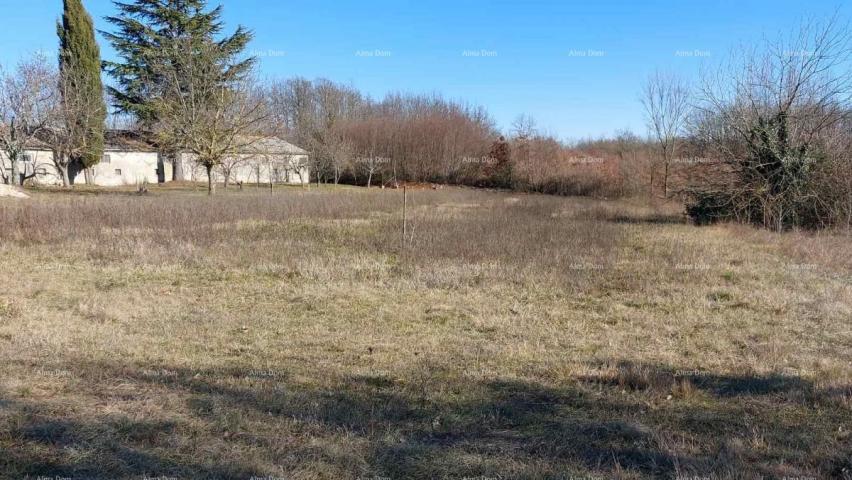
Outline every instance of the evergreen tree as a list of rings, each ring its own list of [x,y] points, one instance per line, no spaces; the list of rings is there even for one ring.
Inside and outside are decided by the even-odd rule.
[[[178,77],[185,78],[192,69],[185,54],[187,44],[194,45],[199,51],[203,48],[208,56],[211,50],[207,46],[215,43],[211,61],[220,66],[214,73],[223,85],[238,81],[250,73],[255,62],[254,58],[240,59],[241,54],[253,37],[252,33],[240,26],[229,36],[218,38],[224,29],[221,5],[207,10],[207,0],[134,0],[127,2],[114,2],[120,14],[106,18],[115,28],[115,32],[101,32],[118,53],[119,61],[104,63],[104,68],[115,80],[115,86],[108,88],[115,106],[120,112],[133,114],[146,129],[153,130],[158,122],[158,108],[168,95],[174,95],[174,90],[163,77],[163,71],[178,72]],[[160,145],[163,152],[177,160],[176,153],[183,145]],[[183,180],[182,162],[174,160],[173,180]]]
[[[62,20],[57,23],[57,32],[60,41],[59,60],[60,73],[66,88],[62,89],[65,104],[75,104],[77,114],[64,120],[75,123],[74,127],[67,130],[75,132],[75,138],[71,139],[73,145],[72,150],[77,153],[72,160],[79,168],[88,168],[98,163],[103,156],[105,123],[107,113],[103,93],[103,86],[101,78],[101,67],[100,50],[95,38],[92,18],[85,9],[80,0],[64,0]]]
[[[187,40],[201,46],[212,40],[218,44],[218,59],[225,63],[221,72],[221,80],[225,83],[239,79],[249,73],[255,60],[250,58],[234,62],[229,61],[238,56],[252,39],[252,34],[241,26],[231,35],[221,39],[216,38],[224,28],[221,18],[222,10],[221,6],[205,12],[207,0],[134,0],[128,3],[114,2],[120,13],[116,16],[107,17],[107,21],[116,27],[116,32],[101,32],[117,52],[119,60],[114,62],[104,62],[105,70],[116,79],[116,87],[109,87],[109,92],[115,100],[115,105],[122,113],[131,113],[145,123],[155,121],[151,106],[164,91],[159,73],[165,64],[179,69],[183,59],[175,57],[173,53],[178,42],[183,46]]]

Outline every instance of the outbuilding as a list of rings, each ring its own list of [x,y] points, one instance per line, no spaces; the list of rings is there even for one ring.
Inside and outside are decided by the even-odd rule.
[[[101,186],[115,186],[163,183],[171,181],[173,177],[173,163],[160,154],[155,144],[137,132],[126,130],[107,130],[105,137],[104,154],[100,162],[90,169],[87,176],[79,171],[68,171],[73,184],[91,184]],[[214,171],[214,181],[221,182],[227,178],[230,182],[306,184],[310,181],[309,156],[307,151],[276,137],[257,137],[247,141],[239,154],[225,159]],[[48,143],[34,139],[22,155],[20,169],[22,178],[37,185],[62,186],[62,176],[53,161],[53,152]],[[190,181],[207,182],[207,172],[195,163],[191,154],[181,153],[176,161],[182,162],[185,179]],[[0,152],[0,158],[7,173],[11,170],[9,159]]]

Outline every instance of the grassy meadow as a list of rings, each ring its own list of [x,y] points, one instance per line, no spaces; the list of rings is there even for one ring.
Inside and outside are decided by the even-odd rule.
[[[152,187],[148,196],[122,190],[36,191],[29,200],[0,200],[0,478],[139,479],[146,477],[226,479],[629,479],[852,478],[852,240],[839,234],[770,233],[736,225],[697,227],[687,224],[678,206],[455,189],[409,191],[407,237],[402,236],[402,192],[393,190],[342,188],[229,189],[210,199],[199,189]]]

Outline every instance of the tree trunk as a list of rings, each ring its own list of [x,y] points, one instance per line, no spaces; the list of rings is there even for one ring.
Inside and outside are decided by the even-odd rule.
[[[372,175],[372,171],[370,171],[368,175],[367,184],[367,185],[368,190],[371,186]]]
[[[215,184],[213,180],[212,174],[213,166],[211,165],[205,165],[206,170],[207,174],[208,184],[208,195],[210,196],[214,195],[215,191]]]
[[[71,183],[68,170],[69,168],[67,164],[63,166],[59,166],[57,167],[60,172],[63,184],[63,187],[67,188],[71,187]]]
[[[169,155],[173,165],[173,170],[172,181],[184,181],[185,178],[183,165],[183,161],[180,154],[171,154]]]
[[[20,163],[18,158],[12,158],[11,161],[11,169],[10,173],[9,184],[17,186],[21,184],[20,180],[21,176],[19,171],[19,167]]]
[[[649,193],[649,197],[653,198],[654,194],[655,166],[653,160],[650,164],[650,174]]]
[[[223,186],[224,190],[227,190],[230,182],[230,171],[225,171],[224,174],[224,179]]]

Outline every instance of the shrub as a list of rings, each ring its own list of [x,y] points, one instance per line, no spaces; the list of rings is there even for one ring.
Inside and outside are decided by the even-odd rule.
[[[724,192],[711,192],[693,191],[688,194],[689,199],[686,204],[686,212],[689,218],[697,225],[707,225],[720,221],[734,218],[735,216],[731,206],[729,195]]]

